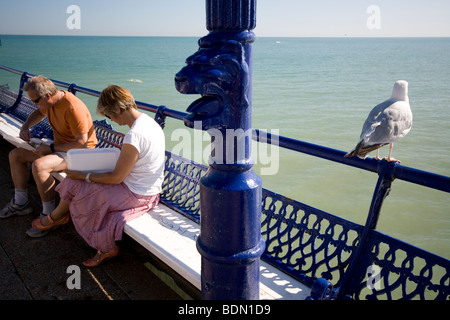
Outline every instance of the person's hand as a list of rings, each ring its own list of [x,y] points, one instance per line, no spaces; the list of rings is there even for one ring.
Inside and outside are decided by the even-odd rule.
[[[66,170],[63,172],[66,173],[68,179],[69,178],[75,180],[85,180],[86,174],[80,171]]]
[[[31,134],[29,128],[26,128],[22,127],[19,133],[19,137],[23,140],[27,142],[29,142],[31,139]]]
[[[33,151],[36,155],[40,156],[44,156],[52,153],[51,149],[49,145],[41,144]]]

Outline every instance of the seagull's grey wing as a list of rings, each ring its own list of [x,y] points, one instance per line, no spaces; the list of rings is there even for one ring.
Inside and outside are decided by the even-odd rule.
[[[392,104],[395,101],[390,99],[379,104],[373,108],[370,112],[363,125],[362,132],[361,130],[360,140],[354,149],[345,155],[345,157],[350,157],[357,156],[361,158],[365,158],[368,153],[381,147],[386,143],[373,142],[373,136],[379,134],[380,129],[378,129],[382,122],[384,118],[383,114],[384,110]]]
[[[412,124],[412,114],[408,102],[400,101],[387,100],[373,109],[370,114],[363,127],[361,138],[367,145],[392,143],[405,136],[410,131]]]
[[[389,99],[379,104],[373,108],[364,122],[360,137],[360,141],[364,141],[365,144],[368,145],[384,143],[383,137],[386,133],[384,131],[384,126],[387,120],[386,110],[396,101]]]
[[[396,101],[388,106],[378,114],[372,122],[370,128],[364,138],[367,144],[383,144],[392,143],[403,137],[411,130],[412,122],[412,117],[411,110],[408,103],[404,101]]]

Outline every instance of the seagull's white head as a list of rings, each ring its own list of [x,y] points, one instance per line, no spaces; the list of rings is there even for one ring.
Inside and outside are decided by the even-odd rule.
[[[408,101],[408,82],[403,80],[399,80],[395,82],[391,98],[398,100],[404,101]]]

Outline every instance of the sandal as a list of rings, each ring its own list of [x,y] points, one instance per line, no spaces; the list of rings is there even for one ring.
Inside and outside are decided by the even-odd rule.
[[[32,222],[32,226],[36,229],[43,230],[49,230],[55,227],[63,225],[68,223],[70,218],[70,214],[66,214],[64,217],[57,221],[54,221],[51,216],[51,214],[36,219]],[[46,216],[50,223],[49,225],[43,225],[42,222],[42,218],[43,220]]]
[[[115,257],[119,254],[119,248],[117,245],[116,248],[112,251],[104,253],[99,250],[98,250],[96,255],[94,257],[87,260],[81,263],[86,267],[96,267],[98,266],[105,261],[111,259]]]

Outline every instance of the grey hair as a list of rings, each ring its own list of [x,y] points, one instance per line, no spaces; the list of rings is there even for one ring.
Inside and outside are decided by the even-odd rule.
[[[45,77],[41,75],[37,76],[35,76],[29,79],[29,80],[23,87],[24,91],[33,91],[36,95],[41,96],[41,97],[46,95],[47,94],[51,94],[49,95],[54,96],[58,91],[58,90],[52,81]]]

